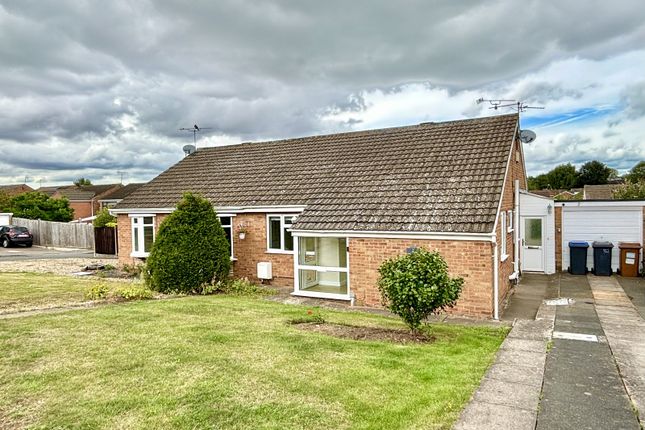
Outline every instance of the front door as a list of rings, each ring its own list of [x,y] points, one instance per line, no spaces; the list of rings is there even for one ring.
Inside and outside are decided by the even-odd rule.
[[[522,217],[521,227],[522,251],[521,266],[523,271],[531,271],[544,272],[545,249],[544,244],[544,219],[541,217]]]

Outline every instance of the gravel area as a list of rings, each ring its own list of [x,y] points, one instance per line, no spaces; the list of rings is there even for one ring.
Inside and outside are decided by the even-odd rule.
[[[87,266],[91,264],[109,264],[114,266],[117,262],[113,259],[81,258],[72,258],[68,259],[44,259],[16,261],[0,261],[0,272],[25,272],[52,273],[62,275],[71,275],[72,273],[81,271]]]

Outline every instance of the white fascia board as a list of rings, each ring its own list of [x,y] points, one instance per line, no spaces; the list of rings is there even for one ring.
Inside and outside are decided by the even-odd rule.
[[[582,208],[586,207],[591,208],[596,208],[609,207],[613,208],[620,207],[641,207],[645,206],[645,200],[572,200],[570,201],[555,201],[555,207],[561,207],[574,208],[578,207]]]
[[[225,207],[214,207],[214,208],[218,214],[262,213],[300,213],[304,211],[305,206],[246,206],[234,207],[229,206]],[[172,213],[177,208],[123,208],[121,209],[110,209],[110,214],[119,214],[158,213]]]
[[[532,193],[529,191],[520,189],[519,191],[520,193],[521,194],[542,199],[548,200],[553,202],[554,200],[554,199],[544,196],[538,194]]]
[[[510,166],[513,161],[512,159],[513,150],[516,144],[517,132],[519,128],[519,121],[518,121],[515,128],[512,142],[509,153],[507,157],[505,173],[503,181],[502,188],[496,214],[492,232],[490,233],[495,234],[497,226],[502,204],[507,180],[509,173],[511,170]]]
[[[294,237],[335,237],[358,238],[375,238],[398,239],[416,239],[439,240],[477,241],[483,241],[490,242],[494,240],[494,234],[490,233],[469,233],[435,232],[398,232],[376,231],[330,231],[308,230],[298,230],[290,229],[291,232]]]

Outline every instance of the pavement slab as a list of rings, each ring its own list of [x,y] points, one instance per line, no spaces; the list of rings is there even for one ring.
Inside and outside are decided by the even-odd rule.
[[[595,277],[589,276],[589,283],[594,296],[598,315],[629,396],[641,417],[645,417],[645,321],[625,292],[616,277]],[[618,307],[616,303],[622,303]]]

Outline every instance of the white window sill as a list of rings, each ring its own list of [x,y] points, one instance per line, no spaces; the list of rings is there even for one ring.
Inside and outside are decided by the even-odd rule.
[[[515,230],[511,228],[512,229],[508,229],[507,232],[507,233],[511,233]]]
[[[230,260],[233,261],[233,262],[239,260],[235,257],[230,257]]]
[[[511,255],[505,254],[501,256],[500,261],[502,262],[506,261],[509,257]]]
[[[149,257],[149,253],[143,253],[133,252],[129,255],[132,257],[139,258],[145,258]]]
[[[299,290],[301,291],[295,291],[290,294],[293,296],[297,296],[314,298],[331,299],[336,300],[351,301],[351,297],[345,294],[335,294],[331,293],[311,292],[305,291]]]
[[[294,254],[294,251],[283,250],[273,249],[268,249],[267,248],[266,253],[271,254]]]

